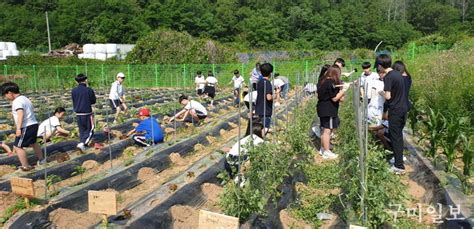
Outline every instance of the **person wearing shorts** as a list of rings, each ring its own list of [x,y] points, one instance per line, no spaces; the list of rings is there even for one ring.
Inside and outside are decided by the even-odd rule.
[[[197,71],[195,79],[196,89],[196,93],[200,98],[203,94],[204,96],[206,81],[201,71]]]
[[[321,144],[320,155],[322,155],[323,159],[334,159],[339,157],[330,150],[330,139],[333,130],[338,128],[340,123],[338,115],[339,102],[343,100],[345,92],[349,89],[349,84],[344,84],[343,88],[341,89],[337,86],[343,84],[340,79],[341,71],[338,65],[333,65],[327,69],[321,79],[317,89],[318,93],[317,114],[320,119],[321,133]]]
[[[239,71],[237,70],[238,69],[234,70],[234,75],[229,83],[229,84],[233,84],[234,101],[234,105],[238,105],[240,102],[240,91],[241,89],[245,84],[243,77],[241,76]]]
[[[217,78],[213,75],[212,71],[210,71],[208,72],[208,76],[206,79],[206,83],[205,92],[207,96],[211,98],[210,106],[212,107],[214,102],[214,98],[216,94],[216,90],[218,82]]]
[[[5,152],[6,154],[7,152],[7,156],[12,156],[13,154],[13,153],[10,147],[5,142],[1,141],[0,142],[0,148],[2,148]]]
[[[23,147],[32,147],[38,159],[38,164],[42,164],[46,163],[39,145],[36,141],[36,136],[38,129],[38,123],[36,119],[33,106],[30,100],[26,97],[20,94],[20,90],[18,85],[12,82],[8,82],[1,85],[2,96],[8,100],[12,101],[12,113],[16,128],[14,145],[13,143],[14,150],[17,154],[21,164],[22,165],[18,168],[23,171],[28,171],[34,168],[29,165],[27,155]]]
[[[174,116],[169,119],[169,123],[176,119],[176,121],[181,121],[193,123],[196,125],[202,120],[203,120],[207,117],[208,113],[206,109],[202,104],[198,102],[193,100],[189,100],[187,96],[183,95],[182,94],[179,98],[179,103],[184,106],[184,108]]]
[[[115,116],[114,123],[117,123],[118,118],[121,112],[122,112],[126,111],[127,107],[125,103],[125,95],[123,87],[123,83],[125,79],[125,77],[124,73],[120,72],[119,72],[116,77],[116,81],[112,84],[109,95],[109,99],[110,105],[112,110],[116,112]]]

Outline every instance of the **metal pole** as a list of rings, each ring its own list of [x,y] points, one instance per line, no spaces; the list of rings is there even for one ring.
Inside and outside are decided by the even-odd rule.
[[[36,76],[37,78],[36,71],[36,67],[37,66],[33,65],[33,69],[34,83],[34,90],[36,93],[37,89],[37,80]]]
[[[44,171],[45,187],[45,199],[48,199],[48,194],[47,177],[47,171],[46,167],[48,166],[44,166]],[[46,129],[46,125],[44,128],[43,143],[44,141],[44,155],[43,155],[45,160],[47,161],[47,155],[46,138],[46,133],[47,135]],[[49,122],[51,122],[50,120],[49,118]]]
[[[174,123],[173,122],[174,126],[174,130],[173,135],[174,135],[173,139],[174,137],[173,142],[175,143],[177,138],[176,133],[177,132],[176,119],[177,118],[176,115],[176,109],[173,109],[174,114],[173,118],[174,117],[173,121]],[[177,101],[179,105],[179,98],[177,98],[176,94],[176,90],[173,91],[174,97]]]
[[[49,24],[48,13],[46,10],[45,14],[46,20],[47,29],[48,43],[49,52],[47,53],[51,53],[52,50],[51,45],[50,33]]]
[[[106,127],[109,132],[107,132],[107,136],[108,142],[107,142],[109,154],[110,166],[111,171],[113,169],[112,156],[111,148],[110,143],[111,128],[109,126],[109,115],[108,111],[110,110],[106,109]]]

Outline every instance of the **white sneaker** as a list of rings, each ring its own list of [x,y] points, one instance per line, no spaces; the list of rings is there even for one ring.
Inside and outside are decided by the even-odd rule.
[[[47,163],[47,161],[45,157],[44,159],[40,160],[37,161],[37,166],[39,166]]]
[[[405,173],[405,169],[401,169],[394,166],[393,166],[388,170],[391,172],[397,175],[401,175]]]
[[[86,151],[86,147],[85,147],[84,143],[80,142],[76,147],[78,149],[82,152],[85,152]]]
[[[396,158],[392,157],[389,162],[391,163],[389,164],[394,164],[395,163],[395,159]],[[406,162],[407,159],[404,155],[403,157],[403,161]]]
[[[319,153],[322,157],[323,153],[323,148],[320,148],[319,151]]]
[[[329,159],[335,159],[339,156],[335,154],[329,150],[326,151],[324,151],[322,155],[322,158],[326,160]]]

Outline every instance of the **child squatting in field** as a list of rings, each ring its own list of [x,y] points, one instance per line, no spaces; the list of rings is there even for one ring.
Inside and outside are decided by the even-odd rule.
[[[164,141],[164,135],[160,125],[155,118],[151,117],[151,111],[147,108],[140,108],[138,112],[138,116],[141,121],[138,126],[134,129],[127,133],[127,138],[133,134],[132,138],[137,145],[144,147],[148,147],[152,143],[157,144],[155,143],[160,143]]]

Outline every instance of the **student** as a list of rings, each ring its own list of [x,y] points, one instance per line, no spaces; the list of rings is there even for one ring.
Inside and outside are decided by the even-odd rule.
[[[206,81],[201,71],[197,71],[195,79],[196,89],[196,93],[200,98],[204,94],[205,90]]]
[[[44,159],[40,146],[36,142],[36,136],[38,129],[38,123],[36,119],[33,106],[30,100],[26,97],[20,94],[20,90],[18,85],[12,82],[8,82],[1,85],[2,96],[8,100],[12,101],[12,113],[16,128],[14,145],[13,149],[16,153],[22,165],[18,168],[23,171],[28,171],[34,168],[28,164],[27,154],[23,147],[32,147],[38,159],[38,165],[46,163],[46,159]]]
[[[283,90],[285,86],[285,82],[281,79],[277,78],[274,78],[272,81],[272,83],[274,87],[276,97],[275,100],[275,106],[279,106],[280,104],[281,95],[282,91]]]
[[[250,80],[252,84],[253,90],[256,90],[257,86],[257,82],[263,78],[260,69],[260,63],[257,62],[255,68],[252,70]]]
[[[208,76],[206,79],[206,83],[205,92],[207,95],[207,96],[211,98],[211,101],[210,106],[213,107],[214,98],[216,93],[218,81],[216,77],[215,78],[211,70],[208,72]]]
[[[345,67],[345,63],[344,59],[340,58],[337,58],[334,62],[333,66],[334,65],[335,65],[339,67],[341,71],[341,75],[347,77],[348,77],[353,73],[357,71],[355,70],[354,70],[350,72],[342,72],[343,68]]]
[[[52,136],[67,136],[71,133],[69,131],[62,128],[61,125],[60,120],[64,117],[65,113],[65,109],[63,107],[59,107],[54,110],[54,115],[47,119],[42,122],[39,126],[38,132],[37,133],[37,137],[40,142],[44,140],[45,137],[46,141],[47,142],[48,142]]]
[[[363,71],[359,79],[360,81],[360,93],[362,97],[365,93],[365,88],[367,88],[367,83],[372,80],[379,80],[379,77],[377,73],[371,71],[371,66],[370,62],[364,62],[361,67],[362,67]],[[370,94],[367,94],[369,103],[370,103],[371,95],[369,91],[368,93]]]
[[[2,148],[7,155],[8,156],[12,156],[14,154],[10,147],[5,143],[2,141],[0,141],[0,148]]]
[[[403,160],[403,129],[405,125],[407,111],[408,111],[406,95],[405,84],[403,77],[401,73],[392,69],[392,61],[390,56],[386,54],[382,54],[377,57],[379,66],[385,74],[383,77],[384,83],[384,90],[379,93],[386,99],[388,110],[389,134],[390,140],[392,144],[395,159],[395,163],[390,169],[390,171],[396,174],[405,174],[405,168]]]
[[[316,93],[317,91],[317,85],[313,83],[310,83],[306,82],[305,81],[303,90],[306,96],[312,95]]]
[[[319,87],[321,83],[322,80],[325,79],[325,74],[326,72],[329,68],[330,67],[332,66],[328,64],[326,64],[322,66],[320,72],[320,73],[318,77],[317,88]],[[316,88],[316,92],[317,90]]]
[[[184,107],[183,109],[174,116],[169,119],[169,122],[174,121],[172,120],[176,119],[176,121],[181,121],[193,123],[198,124],[199,121],[203,120],[207,117],[208,113],[206,109],[202,104],[198,102],[193,100],[189,100],[187,96],[183,95],[182,94],[179,98],[179,103],[183,105]]]
[[[382,118],[384,109],[385,98],[378,93],[384,89],[384,85],[383,81],[379,78],[379,74],[376,74],[377,79],[371,79],[367,78],[365,89],[364,91],[367,90],[367,97],[369,100],[367,107],[367,115],[368,123],[369,127],[374,126],[380,126],[382,122]],[[381,76],[385,73],[380,72]],[[362,91],[362,86],[361,89]]]
[[[245,104],[248,110],[249,109],[250,111],[250,102],[252,102],[252,107],[253,113],[255,113],[255,109],[257,97],[257,91],[251,91],[250,93],[246,91],[244,92],[243,93],[243,99]]]
[[[75,77],[75,79],[78,84],[78,86],[72,90],[72,94],[73,110],[76,114],[77,118],[77,122],[79,129],[80,141],[77,146],[78,149],[83,152],[85,151],[93,136],[94,132],[95,123],[93,114],[92,105],[96,103],[96,97],[94,91],[88,87],[87,82],[87,76],[83,74],[80,74]]]
[[[345,92],[348,90],[350,84],[347,83],[341,88],[337,86],[342,84],[340,78],[341,70],[337,65],[333,65],[326,70],[317,90],[318,92],[317,114],[320,119],[320,127],[322,128],[321,135],[321,146],[320,153],[324,159],[334,159],[339,157],[330,150],[330,141],[332,130],[339,127],[339,119],[338,114],[339,102],[343,100]]]
[[[125,103],[125,96],[123,87],[123,83],[125,79],[125,77],[124,73],[120,72],[119,72],[116,77],[116,81],[112,84],[110,91],[109,96],[110,105],[113,111],[116,111],[114,122],[115,123],[117,123],[118,118],[121,112],[123,112],[127,110],[127,106]]]
[[[244,91],[243,94],[244,98],[243,98],[246,108],[247,106],[248,111],[248,115],[249,121],[247,122],[246,135],[249,135],[250,133],[251,121],[249,120],[258,120],[258,115],[256,118],[255,115],[255,111],[257,96],[257,91],[251,91],[250,93],[246,91]],[[252,105],[252,109],[250,109],[250,105]]]
[[[150,117],[151,111],[147,108],[140,108],[138,112],[138,116],[141,121],[136,128],[127,133],[127,138],[133,134],[132,138],[137,145],[143,147],[148,147],[152,143],[161,143],[164,139],[164,135],[160,125],[154,117]]]
[[[264,142],[263,137],[263,128],[262,124],[258,123],[253,123],[252,135],[248,134],[240,140],[240,155],[239,152],[239,142],[235,143],[226,155],[226,159],[224,165],[226,171],[231,179],[233,179],[238,171],[239,163],[239,155],[241,164],[249,159],[247,154],[248,150],[251,145],[250,141],[253,140],[253,146],[258,145]]]
[[[233,90],[235,101],[234,99],[234,104],[236,105],[240,103],[240,90],[245,84],[243,77],[240,74],[238,70],[234,70],[234,75],[229,83],[230,84],[234,83],[233,84]]]
[[[275,73],[275,79],[279,79],[283,81],[284,83],[284,85],[281,90],[281,98],[286,99],[289,89],[290,85],[289,83],[289,79],[286,77],[282,76],[278,73]]]
[[[404,80],[405,86],[406,101],[407,105],[408,111],[411,109],[412,105],[411,101],[409,99],[409,92],[411,88],[412,83],[412,79],[410,74],[407,69],[405,65],[402,61],[395,61],[392,67],[393,69],[394,70],[400,72],[402,75]]]
[[[273,71],[273,67],[270,63],[265,63],[260,66],[260,71],[263,76],[263,79],[258,81],[257,86],[257,97],[255,110],[260,119],[262,120],[264,128],[264,136],[267,134],[270,128],[271,121],[271,117],[273,112],[273,104],[274,98],[272,85],[269,80],[270,76]]]

